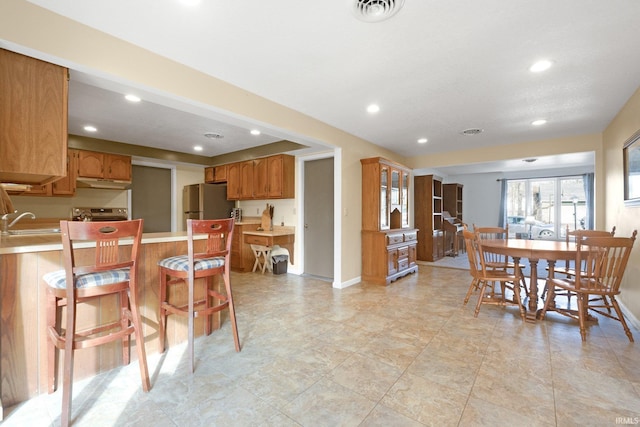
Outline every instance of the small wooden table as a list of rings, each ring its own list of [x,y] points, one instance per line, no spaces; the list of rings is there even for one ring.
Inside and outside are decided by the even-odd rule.
[[[553,274],[553,270],[556,261],[571,259],[575,258],[577,250],[575,242],[566,243],[568,242],[541,240],[505,239],[488,239],[481,241],[483,249],[489,252],[496,253],[512,257],[517,268],[520,258],[528,258],[531,270],[530,281],[530,295],[527,314],[527,321],[535,322],[538,308],[537,264],[540,259],[545,259],[549,264],[549,274]]]
[[[281,229],[276,228],[272,231],[243,231],[243,244],[264,246],[272,248],[275,245],[285,248],[289,251],[289,262],[294,265],[294,240],[295,236],[294,231],[287,228]]]

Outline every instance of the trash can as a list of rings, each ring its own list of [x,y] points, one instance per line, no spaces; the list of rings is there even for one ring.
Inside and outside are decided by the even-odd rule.
[[[272,265],[272,270],[273,274],[277,274],[278,275],[283,274],[287,274],[287,271],[289,254],[287,249],[278,247],[280,248],[274,248],[271,253]]]

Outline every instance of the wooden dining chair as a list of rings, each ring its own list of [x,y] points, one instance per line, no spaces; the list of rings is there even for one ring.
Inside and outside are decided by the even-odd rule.
[[[205,334],[209,335],[212,329],[211,318],[214,314],[218,316],[222,310],[228,309],[236,351],[240,351],[240,346],[230,279],[230,256],[234,222],[234,218],[210,220],[187,220],[188,253],[164,259],[158,262],[160,273],[159,335],[160,351],[165,352],[167,317],[171,313],[187,318],[188,338],[188,354],[190,370],[194,373],[194,322],[196,317],[206,316],[205,327]],[[186,302],[177,299],[170,301],[168,288],[186,284]],[[205,279],[204,297],[196,300],[195,279]],[[205,250],[196,253],[194,237],[198,235],[206,235]],[[220,277],[224,283],[225,293],[216,290],[213,277]],[[173,297],[180,294],[173,292]]]
[[[467,230],[463,230],[471,274],[473,279],[465,297],[463,305],[467,303],[473,290],[477,288],[480,291],[474,314],[474,318],[478,316],[482,304],[488,304],[504,306],[509,305],[514,305],[518,306],[522,319],[525,320],[525,310],[521,300],[520,287],[520,278],[504,269],[495,268],[489,267],[486,261],[488,252],[483,251],[481,240],[477,233]],[[500,283],[500,292],[495,292],[495,284]],[[508,298],[506,292],[508,290],[512,292],[512,298]]]
[[[510,260],[508,256],[499,254],[485,252],[485,260],[488,268],[505,270],[515,275],[517,274],[516,266],[514,262]],[[500,239],[509,240],[509,233],[508,224],[504,227],[479,227],[475,224],[473,224],[474,232],[476,232],[480,239]],[[529,290],[524,275],[520,274],[518,275],[520,278],[520,284],[528,297],[529,295]],[[518,266],[521,273],[526,266],[519,262]]]
[[[74,355],[76,350],[97,346],[118,340],[122,341],[122,363],[126,365],[130,359],[130,336],[134,334],[143,391],[150,391],[150,386],[138,299],[138,267],[143,221],[139,219],[130,221],[102,222],[60,221],[63,253],[64,270],[51,272],[42,277],[46,283],[47,306],[46,321],[47,328],[48,390],[50,394],[56,389],[55,348],[64,350],[61,425],[68,426],[70,421],[73,379]],[[111,300],[104,297],[114,295],[113,302],[117,304],[117,318],[110,318],[106,311],[92,317],[110,319],[81,330],[77,329],[77,308],[83,304],[100,306]],[[66,308],[66,321],[62,320],[62,308]]]
[[[567,224],[565,234],[565,239],[567,244],[581,240],[588,237],[614,237],[616,228],[614,225],[610,232],[602,230],[588,230],[582,229],[570,230]],[[553,276],[562,275],[569,277],[575,276],[575,266],[573,265],[575,260],[570,259],[561,261],[561,265],[556,265],[553,269]],[[556,290],[555,296],[563,295],[567,297],[567,305],[569,306],[571,303],[572,292],[564,292]],[[611,307],[609,304],[606,296],[601,296],[597,297],[593,297],[597,300],[602,300],[608,307],[608,311],[611,312]],[[545,287],[542,294],[542,298],[545,299],[548,290],[545,282]],[[547,271],[549,271],[549,267],[547,267]]]
[[[634,230],[630,238],[608,236],[604,237],[589,237],[578,240],[575,265],[582,267],[575,270],[575,275],[562,278],[551,277],[547,279],[548,285],[548,293],[541,315],[543,319],[554,300],[557,289],[576,295],[578,308],[577,312],[568,308],[553,307],[560,314],[579,320],[582,341],[586,341],[586,318],[589,310],[610,318],[620,321],[629,340],[633,342],[633,336],[626,323],[615,296],[620,293],[620,286],[632,248],[638,231]],[[610,305],[616,313],[610,313],[602,310]],[[601,299],[590,299],[590,296],[607,297],[606,303]]]

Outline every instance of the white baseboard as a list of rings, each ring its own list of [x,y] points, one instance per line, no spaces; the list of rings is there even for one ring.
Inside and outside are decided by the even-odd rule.
[[[333,282],[333,287],[339,289],[343,289],[361,282],[361,277],[359,276],[357,277],[352,279],[344,282],[338,283]]]

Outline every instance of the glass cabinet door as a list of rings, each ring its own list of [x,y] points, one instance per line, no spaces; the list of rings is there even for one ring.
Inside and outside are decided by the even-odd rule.
[[[397,170],[391,170],[391,203],[392,207],[400,204],[400,172]]]
[[[389,201],[388,180],[389,170],[387,166],[382,166],[380,170],[380,229],[389,229]]]
[[[406,173],[402,173],[402,187],[401,198],[402,210],[401,208],[402,214],[402,227],[409,227],[409,206],[408,201],[409,197],[409,175]]]

